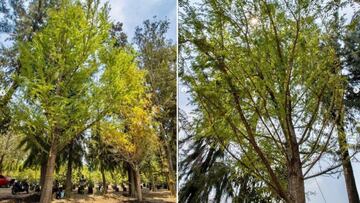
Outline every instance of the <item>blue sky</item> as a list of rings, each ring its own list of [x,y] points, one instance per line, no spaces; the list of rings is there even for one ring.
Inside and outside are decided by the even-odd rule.
[[[155,15],[157,18],[162,20],[167,19],[170,21],[170,28],[167,34],[167,38],[175,42],[176,38],[176,8],[177,0],[101,0],[101,3],[109,2],[111,8],[110,15],[112,21],[116,21],[123,22],[124,30],[128,36],[129,42],[132,42],[136,26],[141,26],[143,22],[148,19],[152,19]],[[0,34],[0,43],[4,43],[5,35]]]
[[[152,19],[154,15],[159,19],[168,19],[170,22],[170,28],[167,34],[168,39],[176,40],[176,0],[102,0],[102,2],[109,2],[111,9],[110,13],[111,19],[115,21],[119,21],[124,23],[124,29],[127,35],[130,42],[132,42],[136,26],[141,26],[143,21],[147,19]]]

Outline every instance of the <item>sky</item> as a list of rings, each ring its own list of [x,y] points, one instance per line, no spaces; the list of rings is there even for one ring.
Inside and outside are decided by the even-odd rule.
[[[110,13],[110,17],[112,21],[118,22],[122,22],[125,33],[128,35],[128,41],[132,43],[136,26],[141,26],[143,22],[148,19],[152,19],[155,15],[158,19],[163,20],[168,19],[170,23],[170,27],[166,37],[174,42],[176,41],[176,20],[177,0],[101,0],[101,4],[108,2],[111,8]],[[7,36],[0,34],[0,43],[4,43],[4,40]]]
[[[147,19],[152,19],[155,15],[157,18],[162,20],[167,19],[170,21],[170,28],[167,34],[168,38],[175,42],[176,38],[176,4],[176,0],[100,0],[103,2],[109,2],[111,8],[110,15],[111,19],[115,21],[119,21],[123,23],[125,33],[128,35],[128,41],[132,42],[136,26],[141,26],[143,22]]]

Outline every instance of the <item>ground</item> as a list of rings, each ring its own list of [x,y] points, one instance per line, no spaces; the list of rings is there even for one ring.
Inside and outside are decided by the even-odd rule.
[[[68,199],[54,200],[51,202],[56,203],[97,203],[125,203],[136,202],[136,199],[132,198],[126,197],[126,193],[118,192],[110,192],[106,195],[102,195],[97,193],[92,195],[84,194],[85,195],[76,194],[74,191],[72,198]],[[143,192],[144,200],[143,202],[150,203],[176,203],[176,198],[170,196],[170,192],[167,190],[159,190],[155,192]],[[32,193],[28,194],[24,193],[14,195],[11,194],[11,188],[0,188],[0,203],[10,203],[21,202],[18,200],[23,200],[22,202],[35,202],[33,201],[23,199],[29,199],[30,196],[36,193]]]

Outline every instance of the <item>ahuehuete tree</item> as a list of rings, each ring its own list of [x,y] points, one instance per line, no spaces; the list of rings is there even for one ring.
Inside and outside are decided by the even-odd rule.
[[[190,6],[187,1],[180,1],[180,25],[179,38],[181,57],[181,78],[190,89],[192,99],[197,108],[197,117],[202,118],[206,124],[200,136],[208,136],[217,141],[228,155],[230,164],[236,165],[237,169],[249,174],[264,182],[273,196],[287,202],[305,202],[305,191],[304,180],[330,172],[338,163],[333,165],[325,164],[326,159],[333,160],[334,155],[325,152],[333,150],[336,145],[336,139],[333,135],[335,126],[332,122],[336,101],[343,78],[332,70],[337,53],[331,43],[331,35],[327,32],[330,26],[321,20],[328,15],[325,1],[300,1],[296,2],[284,1],[228,1],[208,0]]]
[[[280,199],[273,196],[270,189],[266,187],[265,182],[243,169],[232,159],[217,138],[217,132],[208,125],[208,121],[203,117],[193,118],[191,124],[185,112],[181,112],[179,119],[181,126],[181,132],[186,135],[180,141],[179,146],[182,150],[179,156],[180,166],[179,180],[186,180],[186,182],[180,186],[179,197],[179,202],[209,202],[210,197],[214,202],[220,202],[224,200],[235,202],[275,202]]]
[[[113,46],[114,41],[109,34],[111,26],[108,19],[108,7],[106,3],[101,9],[97,0],[89,0],[85,2],[68,0],[63,0],[56,8],[48,10],[48,18],[44,27],[34,34],[31,41],[20,43],[21,84],[22,90],[20,96],[28,108],[38,109],[39,116],[45,120],[40,127],[44,132],[44,136],[50,147],[48,152],[46,174],[40,202],[47,203],[51,201],[53,178],[56,157],[60,151],[70,143],[75,137],[79,136],[101,119],[105,117],[112,109],[135,101],[133,95],[136,95],[137,88],[142,85],[138,77],[134,77],[138,71],[132,60],[131,53]],[[31,120],[25,120],[20,123],[24,125],[31,124]]]
[[[165,165],[166,166],[168,184],[172,195],[176,195],[176,162],[177,158],[176,149],[176,71],[176,46],[169,40],[165,36],[169,28],[169,21],[156,20],[156,18],[152,21],[148,20],[144,21],[143,26],[136,29],[134,40],[138,50],[138,58],[140,67],[147,71],[146,78],[146,82],[149,86],[149,92],[152,94],[151,101],[159,110],[155,117],[159,125],[158,134],[162,143],[161,153],[160,155],[166,160]]]

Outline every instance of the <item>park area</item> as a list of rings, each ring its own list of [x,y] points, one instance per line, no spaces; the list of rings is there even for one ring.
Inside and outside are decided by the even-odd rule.
[[[176,45],[172,41],[176,36],[168,34],[169,27],[175,27],[175,22],[167,19],[152,18],[148,19],[143,16],[154,16],[158,10],[150,9],[151,14],[137,15],[137,25],[121,21],[111,11],[112,4],[97,0],[80,1],[76,0],[28,0],[24,1],[2,1],[0,12],[1,24],[0,39],[0,186],[0,200],[6,202],[39,202],[43,203],[58,202],[176,202],[176,192]],[[125,31],[126,26],[133,29]],[[125,1],[121,4],[131,3]]]
[[[109,194],[104,195],[100,193],[90,194],[78,194],[74,191],[71,198],[65,199],[55,199],[54,197],[53,203],[66,203],[70,202],[77,203],[87,202],[92,203],[114,203],[125,202],[123,203],[137,202],[136,198],[127,197],[129,195],[125,192],[119,192],[109,191]],[[25,194],[11,195],[11,188],[0,188],[0,202],[3,203],[27,202],[38,202],[40,197],[39,193],[30,192],[29,194],[23,193]],[[169,203],[176,202],[176,198],[171,196],[170,192],[166,190],[161,189],[157,191],[144,191],[144,198],[143,202],[152,203]]]

